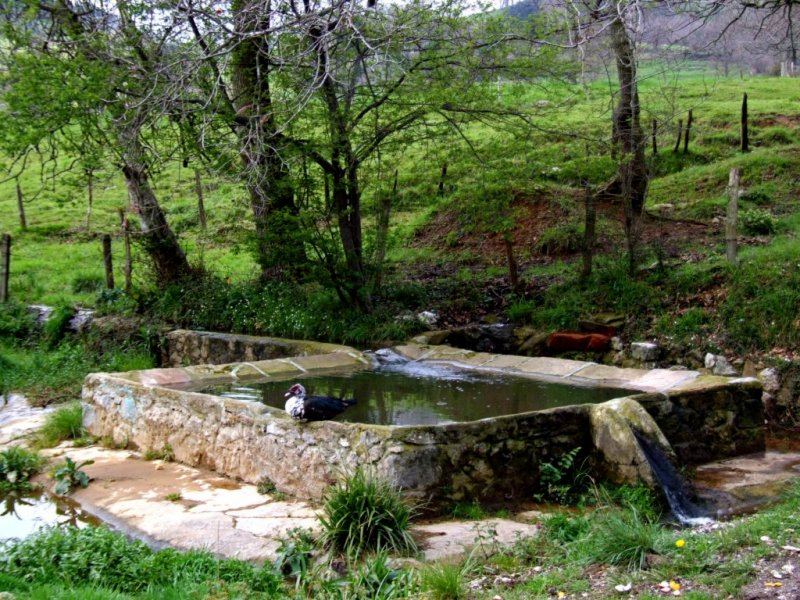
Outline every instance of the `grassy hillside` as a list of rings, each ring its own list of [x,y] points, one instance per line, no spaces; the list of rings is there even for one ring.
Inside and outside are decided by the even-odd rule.
[[[624,243],[619,206],[610,203],[599,206],[597,267],[594,278],[585,285],[576,283],[583,223],[581,179],[599,188],[613,176],[615,166],[608,146],[613,82],[597,81],[585,87],[554,82],[524,88],[497,83],[498,105],[526,110],[531,116],[527,123],[515,118],[472,125],[465,132],[469,140],[386,149],[398,161],[399,193],[392,218],[385,297],[392,299],[392,310],[434,308],[442,314],[444,324],[465,321],[489,313],[546,328],[574,327],[578,319],[598,310],[616,310],[631,315],[630,335],[662,334],[689,339],[700,334],[707,346],[768,350],[794,342],[793,310],[799,309],[797,296],[788,286],[795,282],[795,233],[800,222],[793,201],[798,192],[797,169],[800,157],[798,89],[793,79],[717,77],[698,64],[675,66],[653,62],[643,66],[642,100],[644,125],[657,121],[659,154],[650,158],[653,175],[642,232],[642,273],[633,280],[625,275],[621,253]],[[14,235],[11,295],[22,302],[94,304],[103,283],[100,237],[112,233],[117,282],[123,282],[118,210],[127,204],[124,182],[110,167],[97,177],[91,223],[86,226],[87,183],[72,175],[42,180],[39,168],[30,168],[19,180],[26,199],[27,232],[19,228],[14,180],[0,184],[0,231]],[[153,178],[157,193],[191,260],[235,288],[253,280],[257,270],[247,247],[250,222],[245,194],[239,185],[203,174],[209,228],[203,233],[198,224],[193,171],[166,164]],[[235,329],[298,335],[341,335],[341,329],[282,325],[248,305],[264,303],[269,293],[215,291],[206,308],[172,306],[167,313],[192,326],[224,326],[235,321]],[[728,173],[732,167],[742,168],[744,192],[740,204],[742,228],[742,266],[735,270],[725,264],[722,231]],[[369,240],[375,190],[386,183],[388,169],[376,167],[367,173],[364,200]],[[740,103],[743,92],[749,94],[752,153],[738,152]],[[513,294],[508,282],[505,238],[511,239],[522,277],[522,287]],[[679,118],[685,121],[689,109],[694,112],[688,153],[673,153]],[[146,286],[149,274],[140,254],[134,247],[134,277],[137,287]],[[212,290],[192,290],[174,301],[192,303]],[[210,314],[225,314],[235,301],[240,315],[208,321]],[[438,190],[444,163],[448,166],[443,195]]]

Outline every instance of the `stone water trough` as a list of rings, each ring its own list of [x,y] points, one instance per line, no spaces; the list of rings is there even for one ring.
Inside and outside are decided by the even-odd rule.
[[[257,402],[227,398],[175,388],[259,380],[292,380],[300,376],[371,369],[371,357],[349,347],[276,339],[180,331],[170,335],[169,361],[174,365],[238,356],[241,362],[185,366],[120,373],[89,374],[83,388],[84,424],[91,434],[146,451],[170,447],[177,462],[206,467],[253,484],[269,479],[279,490],[303,499],[319,499],[328,486],[358,465],[369,466],[414,497],[435,504],[468,500],[505,501],[524,500],[541,488],[541,464],[556,464],[563,455],[579,447],[578,458],[596,479],[654,484],[654,476],[632,432],[644,433],[685,466],[765,450],[760,382],[754,379],[707,376],[694,371],[622,369],[582,361],[479,353],[442,346],[401,345],[393,350],[412,361],[500,372],[518,377],[584,386],[604,386],[631,390],[628,396],[597,404],[583,404],[464,422],[403,426],[339,422],[297,423],[282,411]]]

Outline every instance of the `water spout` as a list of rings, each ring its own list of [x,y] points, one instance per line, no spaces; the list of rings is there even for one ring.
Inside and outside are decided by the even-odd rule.
[[[690,486],[676,468],[665,452],[645,434],[635,428],[631,429],[659,484],[674,516],[681,524],[692,526],[707,524],[714,520],[709,517],[707,512],[697,505],[694,500],[695,495]]]

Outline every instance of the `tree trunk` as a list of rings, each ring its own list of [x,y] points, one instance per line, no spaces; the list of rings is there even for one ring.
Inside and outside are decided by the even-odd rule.
[[[142,158],[144,152],[136,129],[126,128],[120,135],[120,141],[125,150],[122,171],[125,178],[129,199],[134,212],[138,215],[141,231],[140,239],[153,264],[159,285],[167,285],[187,276],[193,272],[175,235],[172,231],[150,185],[147,171]]]
[[[90,229],[93,206],[94,192],[94,181],[93,172],[90,168],[86,170],[87,186],[87,200],[86,223],[87,232]]]
[[[232,72],[233,95],[236,112],[235,118],[241,149],[240,154],[245,168],[246,182],[255,223],[255,254],[264,278],[288,278],[305,267],[307,260],[299,229],[298,214],[288,167],[280,155],[279,137],[275,126],[269,79],[269,65],[266,59],[269,49],[270,38],[265,34],[261,36],[244,37],[233,51]],[[269,27],[271,8],[269,4],[262,10],[256,10],[256,3],[249,0],[233,0],[232,7],[238,32],[250,32]]]
[[[581,280],[586,281],[591,275],[593,268],[593,257],[596,234],[596,207],[592,191],[587,180],[584,184],[584,196],[585,222],[584,237],[582,247],[582,261]]]
[[[106,289],[113,290],[115,286],[113,271],[112,252],[111,238],[110,234],[105,234],[102,239],[103,258],[106,281]]]
[[[9,299],[10,262],[11,254],[11,238],[10,234],[3,234],[0,240],[0,303],[6,303]]]
[[[637,67],[634,45],[628,34],[624,23],[618,18],[612,22],[610,29],[611,40],[615,55],[620,88],[618,105],[614,113],[613,141],[620,150],[617,176],[623,204],[625,228],[631,274],[635,268],[639,223],[643,209],[648,183],[648,174],[645,157],[643,132],[640,122],[640,106],[638,94]]]
[[[382,194],[379,199],[376,223],[376,232],[374,262],[374,269],[373,288],[378,291],[382,285],[383,264],[388,243],[388,239],[391,210],[397,196],[398,171],[395,169],[393,185],[390,193]]]
[[[634,47],[623,22],[617,18],[612,24],[610,30],[615,54],[620,91],[618,104],[614,113],[613,130],[613,140],[621,151],[620,162],[618,169],[618,177],[625,188],[624,181],[626,177],[630,203],[635,216],[640,216],[643,209],[648,182],[648,175],[644,147],[644,136],[640,121],[640,106],[638,93],[637,66]]]
[[[676,141],[673,149],[673,153],[677,153],[679,150],[682,137],[683,133],[683,120],[679,118],[678,123],[678,132]]]
[[[20,229],[23,231],[27,231],[27,223],[24,206],[24,197],[18,180],[16,183],[16,195],[17,199],[18,213],[20,225]]]

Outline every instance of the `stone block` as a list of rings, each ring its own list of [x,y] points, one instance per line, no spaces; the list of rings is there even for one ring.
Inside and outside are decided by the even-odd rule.
[[[660,348],[657,343],[649,342],[633,342],[630,346],[631,357],[642,362],[650,362],[658,360],[660,353]]]

